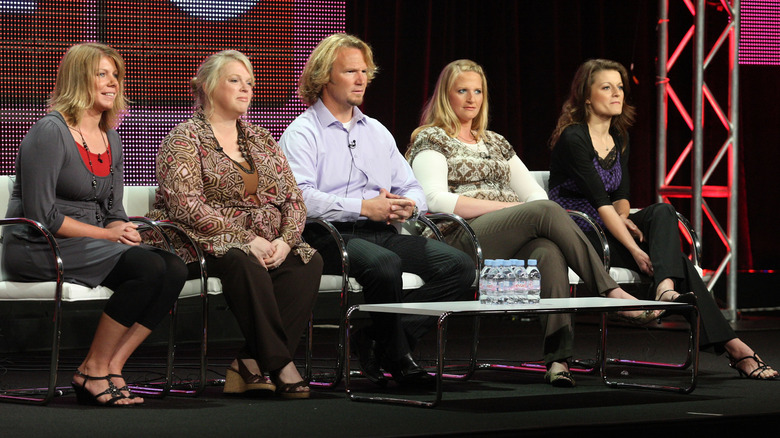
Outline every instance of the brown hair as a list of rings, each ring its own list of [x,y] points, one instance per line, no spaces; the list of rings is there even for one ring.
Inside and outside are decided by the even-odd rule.
[[[591,59],[582,64],[576,72],[573,79],[569,96],[563,105],[557,124],[550,138],[549,143],[550,149],[554,148],[563,131],[569,126],[576,124],[586,123],[590,116],[589,105],[585,103],[590,97],[590,91],[593,84],[595,74],[601,71],[608,70],[616,71],[620,74],[624,89],[624,97],[628,97],[630,91],[628,73],[624,66],[617,62],[605,59]],[[611,128],[616,129],[619,135],[625,138],[628,128],[634,124],[636,109],[625,101],[621,115],[611,117]]]

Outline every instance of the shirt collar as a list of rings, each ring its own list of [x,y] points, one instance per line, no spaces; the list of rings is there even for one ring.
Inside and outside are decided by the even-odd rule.
[[[343,127],[343,123],[337,120],[330,111],[324,104],[321,99],[319,99],[311,106],[322,126],[327,127],[337,123]],[[353,106],[353,113],[352,122],[356,123],[360,122],[365,123],[365,116],[357,106]]]

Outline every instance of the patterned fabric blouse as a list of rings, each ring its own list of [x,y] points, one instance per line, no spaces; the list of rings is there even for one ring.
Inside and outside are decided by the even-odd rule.
[[[511,176],[508,161],[515,153],[512,147],[504,137],[492,131],[486,131],[483,140],[488,153],[480,152],[472,145],[468,145],[449,137],[443,129],[436,127],[430,127],[419,132],[414,142],[406,154],[408,161],[412,162],[417,154],[426,150],[433,150],[440,153],[446,157],[448,169],[448,190],[453,193],[474,198],[507,202],[515,202],[519,201],[517,194],[509,186]]]
[[[260,206],[247,194],[243,178],[227,155],[217,150],[218,144],[209,124],[202,112],[197,112],[192,118],[173,129],[162,142],[156,161],[156,169],[159,186],[154,204],[155,210],[149,213],[151,219],[169,219],[179,226],[209,254],[222,257],[230,248],[237,248],[251,255],[249,244],[257,235],[271,241],[277,238],[283,239],[304,262],[309,262],[315,250],[301,241],[301,234],[306,218],[306,210],[302,196],[285,157],[269,132],[264,129],[240,120],[239,127],[245,134],[249,155],[257,169],[258,177],[257,197],[260,201]],[[195,261],[194,254],[182,253],[184,261]]]
[[[472,145],[465,144],[450,137],[441,127],[430,127],[419,132],[406,154],[407,160],[411,163],[418,154],[426,150],[432,150],[440,153],[446,157],[448,172],[448,192],[479,199],[507,202],[518,202],[519,198],[509,185],[511,176],[508,160],[515,156],[514,150],[509,142],[501,135],[491,131],[486,131],[482,140],[487,149],[487,154],[478,150]],[[449,223],[441,228],[445,234],[458,225]]]

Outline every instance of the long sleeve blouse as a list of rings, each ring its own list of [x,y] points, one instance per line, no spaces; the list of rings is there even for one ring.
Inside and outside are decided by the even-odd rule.
[[[258,184],[256,195],[259,203],[248,194],[242,177],[229,157],[222,152],[207,120],[202,112],[197,112],[193,117],[174,128],[163,141],[156,162],[157,177],[159,185],[151,217],[171,220],[179,226],[208,253],[220,257],[233,247],[250,254],[249,243],[259,236],[271,241],[280,238],[292,248],[292,252],[308,262],[315,251],[301,240],[301,235],[306,219],[306,207],[284,154],[267,130],[241,120],[237,123],[246,138],[249,157],[257,170]],[[185,261],[193,261],[192,254],[181,252]]]
[[[407,157],[417,178],[424,190],[430,211],[434,212],[453,213],[458,197],[462,196],[507,202],[528,202],[540,199],[547,199],[547,194],[531,175],[529,170],[516,154],[510,144],[503,136],[491,131],[486,131],[482,141],[484,147],[465,144],[447,135],[445,131],[438,127],[430,127],[419,132],[407,153]]]

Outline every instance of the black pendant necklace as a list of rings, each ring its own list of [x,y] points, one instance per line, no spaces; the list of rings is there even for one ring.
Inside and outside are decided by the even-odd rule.
[[[89,148],[79,127],[74,128],[69,126],[70,129],[76,131],[79,135],[82,141],[82,145],[86,153],[88,163],[92,179],[91,185],[93,190],[93,196],[92,200],[96,203],[97,207],[96,214],[96,219],[99,224],[103,219],[102,212],[102,208],[97,191],[97,181],[90,154]],[[107,143],[101,131],[101,138],[106,149],[106,155],[109,162],[110,184],[110,191],[107,204],[107,209],[110,210],[113,208],[114,198],[114,173],[113,164],[111,158],[111,153],[110,144]],[[101,154],[97,154],[98,160],[102,164]]]

